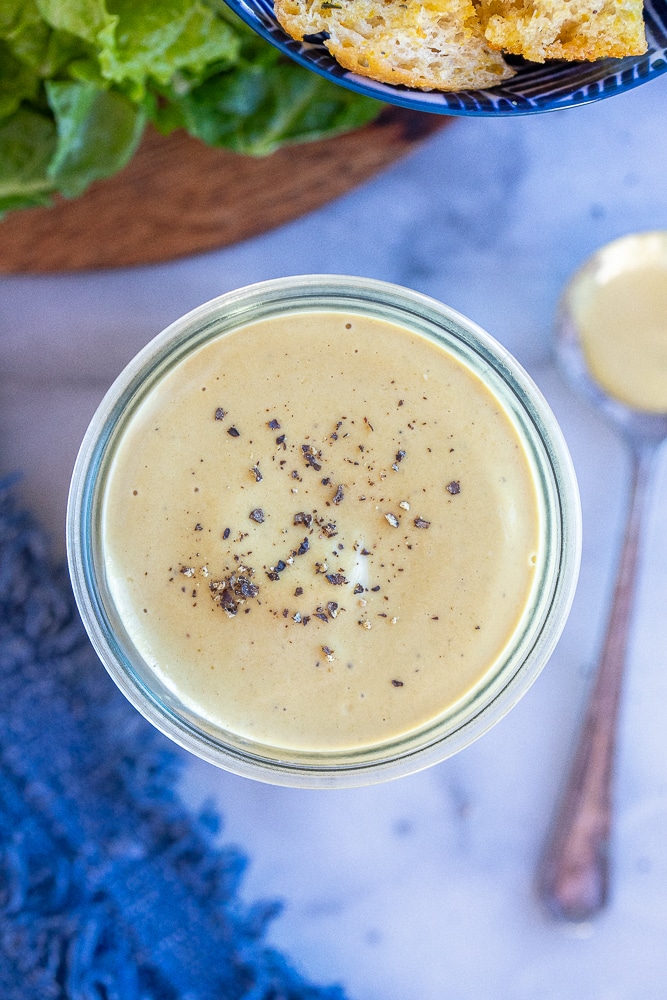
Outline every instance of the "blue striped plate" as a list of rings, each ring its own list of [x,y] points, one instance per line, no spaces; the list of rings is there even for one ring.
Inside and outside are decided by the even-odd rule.
[[[322,44],[299,42],[289,37],[279,25],[274,14],[272,0],[227,0],[229,7],[257,32],[286,54],[304,66],[353,90],[384,102],[417,110],[452,115],[492,116],[543,112],[582,104],[605,98],[635,87],[667,71],[667,0],[645,0],[645,20],[649,49],[644,55],[617,59],[604,59],[593,63],[556,61],[541,65],[525,62],[518,66],[515,77],[491,89],[454,92],[425,92],[398,85],[383,84],[359,76],[340,67]]]

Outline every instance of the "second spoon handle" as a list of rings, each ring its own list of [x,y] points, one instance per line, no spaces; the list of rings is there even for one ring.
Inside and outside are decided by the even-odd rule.
[[[625,534],[604,644],[571,770],[543,856],[538,878],[538,892],[552,915],[560,919],[581,922],[589,919],[605,906],[608,897],[609,879],[608,845],[612,805],[612,777],[618,712],[634,592],[642,518],[655,448],[649,444],[634,450],[631,494]]]

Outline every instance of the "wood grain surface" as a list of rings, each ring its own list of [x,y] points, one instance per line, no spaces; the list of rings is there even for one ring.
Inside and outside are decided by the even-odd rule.
[[[396,160],[451,119],[393,107],[385,109],[374,123],[339,137],[282,149],[270,156],[258,159],[209,148],[180,131],[164,138],[149,128],[135,157],[125,169],[113,178],[93,184],[83,196],[70,202],[59,198],[52,207],[11,212],[0,224],[0,273],[43,273],[107,268],[158,262],[229,245],[271,229],[315,209],[345,193]]]

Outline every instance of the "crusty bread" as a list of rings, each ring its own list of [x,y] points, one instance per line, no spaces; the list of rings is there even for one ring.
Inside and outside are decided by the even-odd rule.
[[[644,30],[642,0],[479,0],[479,12],[487,40],[492,47],[539,63],[549,59],[586,60],[642,54],[647,48]]]
[[[462,90],[491,87],[512,76],[514,71],[506,64],[499,52],[493,51],[484,38],[482,27],[473,0],[297,0],[275,0],[276,16],[285,30],[295,39],[326,32],[325,43],[330,52],[343,67],[358,74],[383,82],[406,85],[423,90]]]

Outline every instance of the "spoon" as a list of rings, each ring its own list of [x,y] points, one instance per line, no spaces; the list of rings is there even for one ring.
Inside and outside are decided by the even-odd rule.
[[[581,303],[604,281],[619,274],[621,268],[636,269],[644,261],[663,269],[664,297],[667,293],[667,232],[631,235],[602,248],[577,272],[565,290],[556,319],[556,353],[561,366],[572,385],[597,406],[625,439],[631,454],[631,472],[627,520],[604,642],[570,771],[542,857],[538,873],[537,892],[553,917],[575,922],[588,921],[608,904],[610,869],[608,849],[612,814],[612,792],[616,733],[622,682],[634,597],[642,523],[655,457],[667,434],[667,412],[649,412],[633,408],[606,391],[590,374],[582,343],[579,320]],[[642,348],[637,336],[635,347],[638,353]],[[637,324],[639,320],[641,302],[637,302]],[[667,324],[663,338],[667,344]]]

